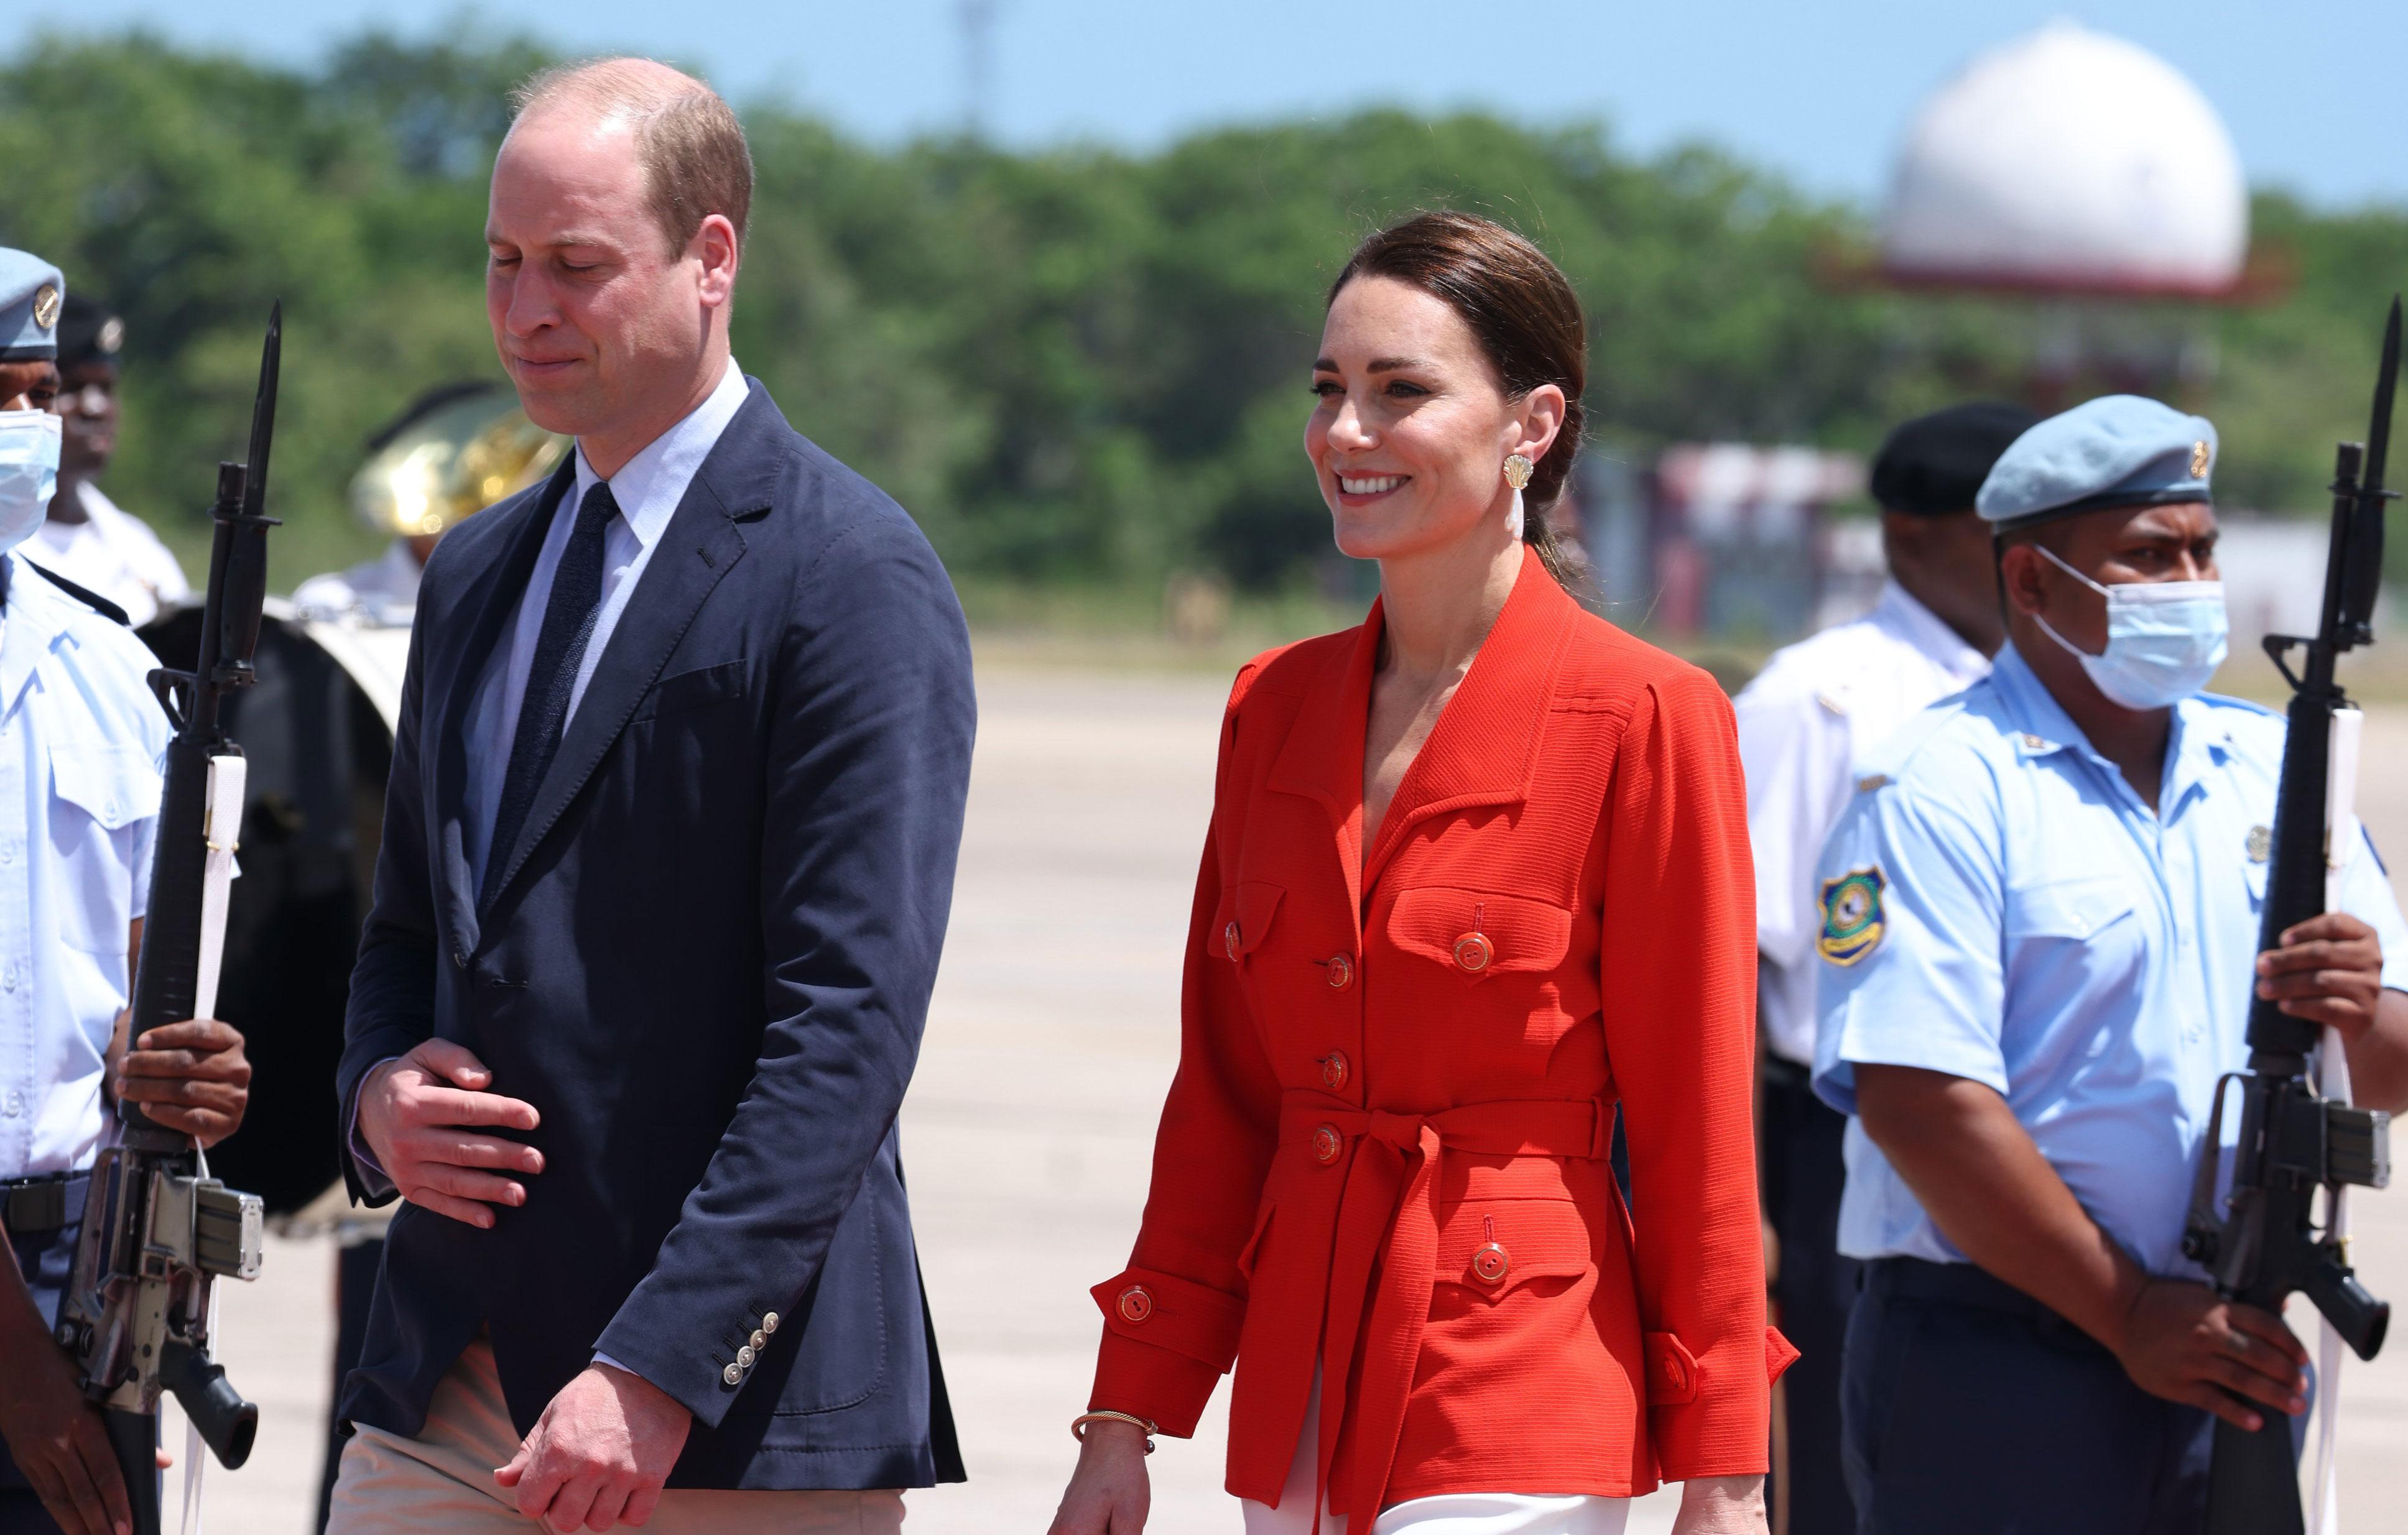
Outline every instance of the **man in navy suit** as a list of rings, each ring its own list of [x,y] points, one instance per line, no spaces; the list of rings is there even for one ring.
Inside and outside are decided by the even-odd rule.
[[[426,567],[401,704],[374,905],[355,967],[340,1081],[355,1198],[408,1201],[393,1223],[363,1356],[338,1408],[351,1424],[330,1525],[335,1531],[575,1529],[893,1531],[905,1488],[963,1476],[916,1259],[894,1123],[915,1060],[949,908],[975,714],[966,630],[947,576],[911,520],[883,494],[799,436],[729,356],[728,323],[751,193],[751,161],[734,114],[703,84],[657,64],[616,59],[540,77],[526,89],[492,178],[487,303],[497,348],[531,419],[579,445],[552,480],[455,529]]]

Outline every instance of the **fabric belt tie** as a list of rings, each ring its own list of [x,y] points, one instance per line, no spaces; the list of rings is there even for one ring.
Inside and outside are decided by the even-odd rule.
[[[1434,1292],[1440,1231],[1439,1197],[1445,1153],[1602,1160],[1607,1156],[1613,1116],[1597,1101],[1496,1101],[1422,1114],[1361,1109],[1317,1090],[1294,1089],[1283,1096],[1280,1154],[1313,1158],[1313,1140],[1326,1127],[1341,1137],[1340,1153],[1327,1172],[1343,1171],[1323,1343],[1313,1528],[1333,1483],[1338,1443],[1350,1395],[1359,1396],[1345,1481],[1328,1506],[1368,1527],[1389,1480]],[[1365,1341],[1357,1391],[1347,1390],[1358,1336]]]
[[[79,1173],[0,1180],[0,1225],[10,1236],[27,1236],[55,1231],[81,1219],[89,1190],[89,1174]]]

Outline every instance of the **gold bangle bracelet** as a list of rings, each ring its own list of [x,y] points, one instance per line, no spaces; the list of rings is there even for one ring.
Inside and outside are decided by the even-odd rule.
[[[1088,1412],[1075,1418],[1071,1426],[1074,1438],[1083,1444],[1086,1426],[1093,1422],[1106,1421],[1125,1423],[1139,1428],[1145,1436],[1144,1452],[1149,1456],[1155,1451],[1154,1437],[1158,1431],[1157,1426],[1151,1421],[1136,1415],[1109,1410]]]

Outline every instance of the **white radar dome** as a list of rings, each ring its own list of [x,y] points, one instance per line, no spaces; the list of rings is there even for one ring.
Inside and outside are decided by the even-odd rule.
[[[2143,48],[2062,21],[1982,54],[1928,101],[1907,135],[1880,233],[1885,273],[1903,282],[2136,294],[2215,295],[2236,289],[2249,245],[2247,192],[2235,148],[2213,107],[2186,77]]]

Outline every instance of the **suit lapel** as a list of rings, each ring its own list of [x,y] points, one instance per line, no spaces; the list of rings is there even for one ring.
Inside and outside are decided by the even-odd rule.
[[[1474,661],[1403,778],[1364,864],[1364,884],[1369,886],[1418,824],[1437,816],[1480,805],[1517,805],[1526,797],[1564,647],[1577,608],[1536,557],[1526,554],[1514,589]]]
[[[520,838],[492,886],[487,910],[497,905],[542,840],[603,760],[714,589],[742,557],[747,547],[737,520],[770,507],[780,465],[776,438],[785,422],[757,383],[689,485],[619,618],[530,806]]]
[[[480,686],[516,614],[558,504],[574,481],[574,455],[569,456],[523,512],[523,523],[507,535],[499,560],[489,561],[470,577],[457,603],[434,626],[435,641],[426,648],[428,674],[423,697],[440,701],[441,717],[421,737],[434,746],[432,782],[441,884],[453,927],[466,951],[474,952],[478,939],[475,889],[464,841],[468,714]],[[442,639],[454,635],[457,642],[445,646]]]
[[[1333,649],[1327,662],[1311,683],[1295,720],[1273,762],[1266,784],[1270,790],[1316,800],[1330,817],[1332,847],[1348,894],[1348,907],[1359,923],[1361,898],[1362,782],[1370,684],[1383,628],[1383,606],[1376,601],[1365,623],[1354,632],[1352,647]]]

